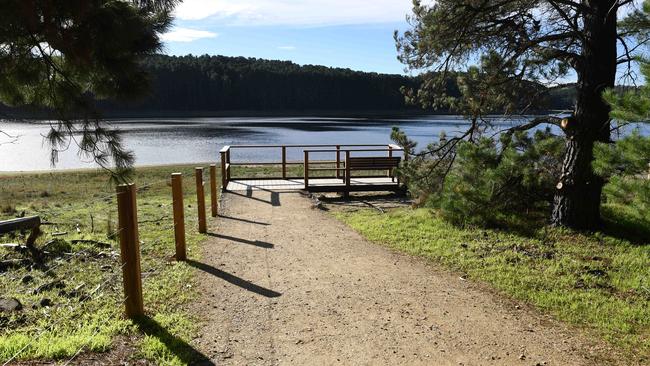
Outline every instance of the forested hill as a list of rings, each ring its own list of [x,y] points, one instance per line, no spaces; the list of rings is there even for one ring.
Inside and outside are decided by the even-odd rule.
[[[420,80],[416,77],[362,72],[347,69],[308,65],[302,66],[289,61],[277,61],[239,57],[211,56],[176,56],[156,55],[143,60],[144,70],[151,75],[151,94],[140,99],[125,102],[102,101],[98,104],[106,117],[124,117],[173,115],[184,116],[227,114],[232,115],[251,113],[260,114],[340,113],[399,112],[415,113],[421,111],[420,107],[407,105],[400,91],[401,86],[416,87]],[[543,98],[547,103],[540,102],[537,110],[570,108],[574,99],[573,86],[550,88],[548,98]],[[0,105],[0,116],[42,117],[47,118],[48,113],[27,108],[9,109]],[[447,92],[455,97],[459,95],[457,84],[450,79]],[[426,112],[449,113],[445,109]]]
[[[416,85],[417,79],[403,76],[361,72],[346,69],[307,65],[301,66],[289,61],[276,61],[239,57],[211,56],[152,56],[143,62],[145,70],[150,73],[152,80],[152,94],[142,100],[127,103],[105,102],[101,104],[107,112],[150,111],[176,111],[180,112],[211,111],[273,111],[330,110],[334,111],[385,110],[397,111],[417,108],[406,106],[399,87]]]

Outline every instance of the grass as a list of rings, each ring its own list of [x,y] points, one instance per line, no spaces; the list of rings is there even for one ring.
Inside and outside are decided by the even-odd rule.
[[[17,360],[67,360],[80,351],[104,352],[110,350],[116,335],[136,339],[135,358],[147,358],[155,364],[176,365],[187,364],[199,356],[188,343],[197,330],[196,320],[187,310],[188,301],[196,296],[192,268],[185,264],[173,261],[174,243],[171,192],[168,174],[178,171],[184,174],[184,197],[188,256],[196,256],[203,237],[196,231],[197,219],[193,165],[138,168],[133,179],[139,189],[137,198],[142,260],[144,302],[147,316],[135,322],[124,319],[119,248],[116,237],[117,220],[115,190],[108,183],[107,175],[100,171],[81,171],[0,175],[0,219],[36,215],[53,225],[42,226],[44,233],[35,244],[41,255],[41,262],[28,250],[5,246],[0,248],[0,260],[21,260],[15,264],[0,267],[0,293],[3,298],[14,297],[22,303],[23,310],[10,313],[0,313],[0,362],[17,355]],[[24,243],[27,232],[0,236],[0,243]],[[74,242],[79,239],[100,242]]]
[[[642,363],[650,361],[650,237],[633,241],[601,233],[579,233],[566,230],[542,227],[528,234],[516,233],[500,230],[488,230],[456,227],[443,221],[436,212],[428,209],[397,209],[384,214],[371,210],[334,213],[337,217],[371,240],[410,254],[427,258],[467,274],[471,278],[486,282],[506,294],[531,304],[561,320],[577,326],[599,336],[630,357],[638,359]],[[626,215],[613,205],[605,208],[610,220],[615,220],[616,215]]]

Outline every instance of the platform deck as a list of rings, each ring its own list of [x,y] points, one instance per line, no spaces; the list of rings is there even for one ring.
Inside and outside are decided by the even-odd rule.
[[[227,191],[234,191],[263,190],[276,191],[296,191],[304,189],[304,179],[233,179],[228,182]],[[372,178],[351,178],[351,182],[350,191],[391,191],[400,189],[399,185],[389,177],[376,177]],[[343,179],[329,178],[311,178],[309,181],[309,191],[316,192],[335,192],[342,191],[345,187],[345,183]]]

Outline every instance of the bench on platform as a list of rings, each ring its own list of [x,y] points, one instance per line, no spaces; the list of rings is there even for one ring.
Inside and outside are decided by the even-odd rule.
[[[348,161],[346,162],[346,166],[349,165],[349,170],[352,171],[377,170],[387,170],[389,176],[394,182],[394,169],[398,168],[401,161],[401,157],[350,157]],[[347,174],[347,169],[346,170],[346,176]]]

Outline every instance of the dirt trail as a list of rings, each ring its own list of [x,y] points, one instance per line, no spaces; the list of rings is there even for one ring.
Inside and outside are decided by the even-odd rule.
[[[482,285],[473,283],[423,260],[396,253],[369,242],[325,212],[312,208],[312,201],[298,193],[281,193],[262,191],[225,193],[220,217],[211,226],[212,237],[205,246],[203,257],[192,264],[201,270],[200,281],[203,298],[198,305],[205,321],[198,348],[216,364],[259,365],[291,364],[304,365],[346,364],[507,365],[598,365],[590,351],[590,345],[578,336],[572,335],[562,325],[491,292]]]

